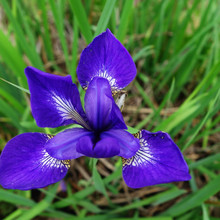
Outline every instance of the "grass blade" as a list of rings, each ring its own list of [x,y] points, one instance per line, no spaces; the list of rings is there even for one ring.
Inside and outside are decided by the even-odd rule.
[[[175,217],[180,215],[200,205],[205,201],[211,196],[217,193],[220,189],[220,183],[219,185],[220,179],[220,174],[218,177],[211,181],[201,189],[190,195],[183,200],[185,201],[182,201],[171,207],[171,208],[164,212],[163,216],[170,216]]]
[[[98,23],[97,28],[95,32],[94,36],[96,36],[102,32],[105,31],[111,15],[115,5],[116,1],[117,0],[107,0],[104,7],[103,11]]]
[[[79,27],[80,28],[83,35],[88,45],[91,41],[92,41],[93,37],[91,30],[91,28],[87,18],[85,10],[82,4],[81,0],[69,0],[70,5],[74,15],[76,17]]]
[[[133,0],[127,0],[124,5],[121,17],[119,26],[118,31],[116,36],[119,41],[123,42],[124,39],[126,34],[127,28],[133,8]]]

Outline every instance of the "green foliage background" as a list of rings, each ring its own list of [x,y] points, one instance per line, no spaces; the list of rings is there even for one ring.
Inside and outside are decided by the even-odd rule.
[[[28,87],[24,72],[25,66],[30,65],[45,71],[61,75],[71,74],[73,81],[77,84],[76,69],[80,53],[85,46],[90,43],[95,36],[109,28],[130,52],[136,64],[138,73],[134,82],[126,88],[128,92],[128,97],[126,103],[129,108],[124,107],[124,114],[127,124],[138,129],[146,129],[152,131],[162,130],[170,133],[182,151],[189,165],[192,179],[189,183],[170,184],[143,188],[145,192],[154,189],[153,193],[131,197],[120,204],[112,202],[112,197],[125,196],[136,191],[121,186],[123,181],[121,177],[121,161],[115,158],[109,161],[115,163],[115,170],[102,179],[93,162],[90,181],[86,181],[81,177],[80,182],[73,183],[80,186],[78,191],[73,190],[70,180],[66,180],[67,188],[67,193],[61,196],[58,192],[58,183],[46,189],[39,189],[37,202],[34,196],[34,192],[0,189],[0,213],[1,219],[94,219],[154,219],[159,220],[216,219],[220,213],[216,211],[220,204],[219,196],[220,184],[219,164],[220,158],[220,125],[220,91],[220,0],[202,0],[108,0],[104,1],[98,0],[54,0],[12,1],[0,0],[0,143],[1,151],[9,139],[20,133],[45,131],[37,127],[32,117],[29,104]],[[109,205],[99,205],[95,202],[103,197]],[[58,132],[60,128],[52,130],[46,128],[46,132],[54,133]],[[89,165],[85,164],[85,169],[89,169]],[[154,208],[155,212],[149,212]]]

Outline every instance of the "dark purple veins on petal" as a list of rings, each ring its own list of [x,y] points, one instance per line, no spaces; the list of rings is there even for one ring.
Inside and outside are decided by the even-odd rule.
[[[87,87],[91,81],[95,77],[100,77],[104,78],[108,80],[113,90],[119,90],[125,87],[135,78],[136,74],[136,68],[131,56],[126,49],[114,36],[108,28],[106,31],[96,37],[83,51],[81,55],[79,63],[77,69],[77,75],[80,83],[83,88]]]
[[[88,129],[90,129],[87,124],[87,120],[81,104],[78,90],[75,84],[72,83],[71,76],[58,76],[46,73],[30,66],[25,69],[25,73],[27,77],[30,91],[31,95],[31,106],[33,115],[39,127],[56,127],[73,123],[79,124]]]
[[[85,95],[85,109],[88,120],[90,124],[90,127],[97,133],[114,128],[115,129],[126,129],[127,127],[124,122],[123,117],[121,113],[112,96],[112,94],[110,86],[107,80],[103,78],[95,77],[91,82],[89,85]]]
[[[139,134],[140,143],[141,147],[134,156],[128,159],[123,159],[123,177],[127,185],[132,188],[138,188],[146,186],[172,182],[177,181],[186,181],[190,179],[188,167],[184,159],[182,154],[176,144],[175,144],[167,133],[161,132],[152,133],[144,130],[142,130]]]
[[[68,170],[69,166],[69,161],[64,161],[58,160],[52,157],[47,153],[45,149],[45,145],[50,138],[48,135],[40,133],[25,133],[17,136],[10,140],[5,147],[1,155],[0,160],[0,184],[5,188],[9,189],[13,189],[28,190],[36,188],[41,188],[57,182],[61,180],[66,174]]]

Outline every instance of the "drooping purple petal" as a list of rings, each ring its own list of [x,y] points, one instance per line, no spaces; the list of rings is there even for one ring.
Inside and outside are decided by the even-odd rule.
[[[76,85],[72,83],[71,76],[58,76],[46,73],[30,66],[25,69],[25,73],[27,77],[30,91],[31,95],[31,104],[32,112],[38,126],[43,127],[56,127],[73,123],[77,123],[87,128],[85,114],[81,105],[79,93]]]
[[[123,159],[123,177],[127,185],[132,188],[137,188],[164,183],[172,182],[177,181],[186,181],[190,179],[188,167],[179,149],[167,133],[161,132],[152,133],[144,130],[142,130],[139,134],[141,148],[139,150],[132,158],[128,159]]]
[[[123,117],[121,113],[112,96],[110,85],[106,79],[102,78],[95,77],[91,82],[89,85],[85,95],[85,109],[87,117],[90,123],[90,127],[96,131],[101,131],[113,128],[116,129],[126,129],[127,127],[124,122]]]
[[[136,68],[131,56],[126,49],[114,36],[108,28],[107,30],[95,38],[90,45],[87,46],[83,51],[81,55],[77,70],[77,75],[80,83],[83,88],[88,86],[91,80],[95,77],[102,77],[108,80],[113,90],[119,90],[125,87],[135,78],[136,74]]]
[[[64,161],[58,160],[52,157],[46,152],[45,147],[46,142],[51,138],[48,135],[40,133],[25,133],[17,136],[10,140],[5,147],[1,155],[0,160],[0,184],[5,188],[9,189],[13,189],[28,190],[36,188],[41,188],[59,181],[66,175],[69,165],[69,161]]]
[[[51,156],[58,159],[63,160],[75,159],[79,157],[84,156],[83,154],[77,152],[76,149],[77,144],[80,138],[84,137],[93,138],[93,133],[83,128],[75,128],[71,129],[68,129],[58,134],[54,137],[48,141],[45,147],[50,156]]]
[[[140,147],[139,140],[133,136],[133,135],[128,132],[124,130],[118,130],[120,129],[114,130],[116,129],[111,129],[111,130],[103,132],[101,134],[103,138],[111,138],[115,140],[118,144],[120,147],[120,152],[116,155],[126,158],[130,158],[138,151]]]
[[[77,146],[77,151],[85,155],[86,156],[96,158],[106,158],[116,156],[120,151],[120,147],[116,140],[116,139],[109,137],[102,137],[102,134],[99,138],[99,140],[92,139],[87,136],[81,138],[78,143]]]

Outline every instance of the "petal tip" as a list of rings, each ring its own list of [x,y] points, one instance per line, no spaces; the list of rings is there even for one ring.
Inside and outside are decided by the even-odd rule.
[[[123,177],[127,185],[132,188],[138,188],[146,186],[154,185],[172,182],[183,181],[187,181],[191,179],[188,166],[184,159],[182,154],[177,146],[170,137],[167,133],[159,131],[159,132],[152,133],[148,131],[143,130],[139,133],[138,137],[140,140],[141,147],[134,157],[127,159],[123,160]]]
[[[31,66],[27,66],[24,70],[24,72],[27,78],[30,77],[28,76],[34,72],[32,71],[36,71],[37,69]]]

